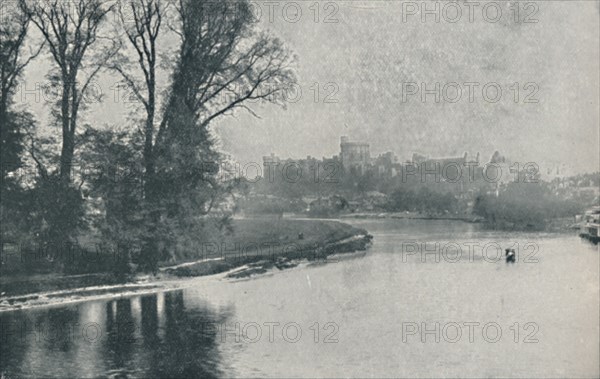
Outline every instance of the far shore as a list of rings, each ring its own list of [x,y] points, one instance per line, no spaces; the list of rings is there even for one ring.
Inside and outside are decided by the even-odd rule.
[[[543,224],[535,225],[514,222],[502,221],[491,222],[479,216],[430,215],[416,212],[357,212],[355,213],[346,213],[337,215],[335,219],[343,220],[348,219],[394,219],[417,220],[431,220],[456,221],[475,224],[481,224],[484,228],[492,230],[535,232],[562,233],[571,233],[581,228],[581,223],[576,223],[572,217],[566,217],[544,220]]]
[[[288,213],[284,212],[278,217],[272,214],[252,214],[244,216],[236,215],[233,219],[240,220],[263,219],[309,220],[342,221],[346,219],[403,219],[426,220],[440,220],[459,221],[471,223],[480,223],[484,221],[480,216],[464,216],[442,215],[432,215],[416,212],[406,212],[372,211],[370,212],[336,213],[324,214],[296,213]]]
[[[416,212],[360,212],[358,213],[343,214],[339,216],[340,219],[353,218],[394,219],[405,219],[428,220],[440,220],[459,221],[471,223],[479,223],[483,221],[482,217],[472,216],[463,216],[441,215],[429,215]]]

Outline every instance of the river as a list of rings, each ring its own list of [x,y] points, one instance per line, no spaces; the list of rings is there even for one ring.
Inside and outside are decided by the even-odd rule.
[[[480,225],[449,221],[415,220],[344,220],[369,231],[375,238],[367,253],[237,281],[212,278],[189,279],[184,289],[0,313],[2,332],[0,370],[3,376],[110,377],[317,377],[599,377],[599,248],[570,235],[494,232],[482,230]],[[517,263],[505,263],[502,248],[515,247]]]

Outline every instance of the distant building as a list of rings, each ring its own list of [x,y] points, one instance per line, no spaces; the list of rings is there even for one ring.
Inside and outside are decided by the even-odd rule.
[[[462,182],[471,180],[470,176],[474,176],[474,170],[479,167],[480,154],[478,152],[475,157],[470,157],[466,151],[463,156],[455,157],[435,158],[431,158],[415,153],[413,155],[412,162],[407,163],[417,166],[421,173],[422,177],[432,176],[432,178],[453,182]]]
[[[423,155],[415,153],[413,155],[412,162],[418,164],[425,164],[428,166],[433,166],[438,165],[444,167],[450,165],[460,165],[462,166],[468,163],[479,163],[480,155],[478,152],[475,158],[471,157],[470,160],[467,152],[466,151],[462,157],[435,158],[429,158]]]
[[[494,192],[498,195],[499,187],[518,180],[518,167],[509,159],[501,154],[496,150],[490,158],[488,163],[484,164],[483,168],[485,172],[485,179],[494,185]]]
[[[319,159],[315,157],[307,156],[306,159],[282,159],[272,153],[270,156],[263,156],[263,176],[271,182],[274,178],[283,178],[289,182],[295,182],[300,179],[317,182],[323,181],[324,182],[334,183],[340,181],[340,169],[341,163],[337,155],[329,158],[325,157]]]
[[[271,182],[273,177],[282,178],[294,184],[298,178],[300,182],[329,183],[340,183],[344,175],[355,176],[365,175],[386,181],[388,186],[398,182],[415,184],[442,183],[438,188],[468,199],[482,190],[498,194],[501,187],[519,179],[519,171],[538,167],[536,165],[514,163],[497,151],[490,157],[489,161],[481,160],[479,153],[473,154],[465,153],[461,156],[436,158],[416,153],[412,154],[412,159],[401,163],[393,152],[382,153],[375,158],[371,157],[369,143],[352,141],[346,136],[340,136],[340,155],[321,159],[309,156],[304,159],[281,159],[273,154],[263,157],[264,176]],[[539,172],[542,180],[549,181],[560,179],[565,180],[570,171],[566,165],[540,165]]]
[[[346,171],[356,171],[361,174],[365,172],[371,163],[369,143],[350,142],[347,136],[342,136],[340,146],[340,155],[342,166]]]
[[[542,180],[550,182],[554,180],[563,180],[572,175],[573,170],[566,164],[556,163],[550,163],[542,162],[539,166],[539,173]]]
[[[392,178],[398,176],[401,169],[401,164],[399,164],[396,156],[391,152],[387,152],[380,155],[372,161],[372,165],[375,169],[376,174],[380,178]]]

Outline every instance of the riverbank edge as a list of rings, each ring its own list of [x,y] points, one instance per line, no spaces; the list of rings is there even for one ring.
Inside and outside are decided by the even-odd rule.
[[[418,214],[406,214],[402,212],[363,212],[359,213],[347,214],[340,215],[339,220],[350,219],[397,219],[420,220],[434,220],[459,221],[469,223],[481,223],[485,220],[479,217],[460,217],[438,216],[430,216]]]
[[[167,266],[162,266],[157,274],[136,274],[123,281],[107,283],[100,280],[105,274],[69,275],[50,274],[41,276],[50,281],[64,281],[70,278],[89,276],[93,283],[80,287],[49,287],[35,291],[0,295],[0,312],[32,307],[42,307],[65,303],[84,301],[91,298],[98,299],[114,296],[127,296],[165,290],[174,290],[180,287],[177,283],[185,283],[184,278],[215,276],[219,278],[231,279],[246,278],[265,273],[270,270],[283,270],[295,267],[303,263],[320,262],[328,263],[332,261],[331,257],[340,254],[349,255],[361,251],[365,251],[370,247],[373,237],[367,231],[336,220],[327,220],[344,235],[334,240],[328,240],[325,235],[318,236],[317,245],[313,249],[306,246],[298,250],[287,250],[284,255],[280,254],[230,258],[224,257],[172,263]],[[323,221],[306,220],[314,227],[323,227]],[[97,282],[93,282],[94,277],[100,278]],[[28,280],[25,277],[18,280]]]
[[[455,221],[476,224],[480,224],[485,228],[491,230],[506,231],[529,232],[543,232],[559,234],[567,234],[580,229],[580,225],[576,223],[569,217],[544,220],[545,224],[533,227],[514,223],[504,223],[492,222],[478,216],[465,217],[429,216],[423,215],[407,214],[400,212],[365,212],[361,213],[340,215],[339,220],[350,219],[394,219],[417,220],[426,220]]]
[[[213,275],[228,272],[226,278],[244,278],[263,274],[273,269],[282,270],[296,267],[302,263],[315,262],[332,262],[331,257],[340,254],[350,254],[367,250],[371,245],[373,236],[361,229],[353,228],[358,232],[353,235],[339,240],[326,242],[318,247],[285,251],[281,254],[261,255],[228,258],[224,257],[200,260],[166,267],[161,267],[159,277],[168,279],[174,277],[195,277]]]

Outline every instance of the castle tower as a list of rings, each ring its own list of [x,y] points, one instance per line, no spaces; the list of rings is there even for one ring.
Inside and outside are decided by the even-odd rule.
[[[359,172],[364,173],[371,160],[370,155],[370,149],[369,144],[364,143],[350,142],[347,136],[342,136],[340,140],[340,155],[342,166],[346,169],[354,168],[359,170]]]

